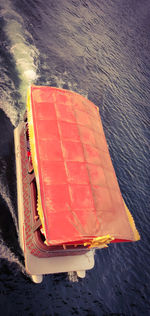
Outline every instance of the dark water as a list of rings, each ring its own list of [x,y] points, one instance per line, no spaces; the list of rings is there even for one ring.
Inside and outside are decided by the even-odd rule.
[[[71,315],[101,316],[112,315],[150,315],[150,200],[149,145],[150,133],[149,129],[150,117],[149,101],[150,93],[150,0],[49,0],[0,0],[0,73],[0,205],[0,315],[60,315],[64,316]],[[23,257],[19,246],[18,237],[15,168],[13,131],[22,117],[25,110],[26,89],[32,83],[62,87],[76,91],[86,96],[99,107],[113,162],[123,196],[134,217],[136,224],[141,235],[141,241],[133,244],[112,245],[107,249],[98,251],[95,258],[96,262],[94,270],[88,272],[86,278],[77,282],[70,281],[67,274],[45,276],[43,283],[39,285],[34,285],[24,273]]]

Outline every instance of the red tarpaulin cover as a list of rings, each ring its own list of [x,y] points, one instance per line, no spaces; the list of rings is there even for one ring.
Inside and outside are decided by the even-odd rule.
[[[72,242],[86,241],[95,237],[104,236],[108,234],[116,239],[131,240],[135,240],[134,234],[131,228],[124,204],[110,157],[101,121],[98,109],[94,104],[82,96],[70,91],[55,88],[40,86],[31,86],[31,102],[38,170],[41,200],[44,220],[46,239],[48,244],[53,245]]]

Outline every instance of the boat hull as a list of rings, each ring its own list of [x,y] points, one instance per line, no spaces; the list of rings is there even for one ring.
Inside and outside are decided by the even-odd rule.
[[[48,253],[44,252],[44,258],[42,252],[40,257],[40,251],[36,248],[33,249],[34,246],[32,238],[32,224],[31,219],[32,215],[31,208],[31,201],[29,192],[30,176],[28,173],[27,166],[28,159],[25,153],[25,145],[23,140],[20,140],[24,138],[25,123],[23,120],[19,125],[14,132],[15,146],[16,166],[17,188],[18,210],[19,230],[19,234],[20,244],[24,254],[25,260],[25,265],[27,273],[32,276],[33,274],[33,281],[39,284],[42,280],[42,275],[48,274],[77,271],[79,276],[84,276],[84,271],[87,270],[92,269],[94,265],[94,250],[82,251],[76,251],[76,254],[70,251],[52,251]]]

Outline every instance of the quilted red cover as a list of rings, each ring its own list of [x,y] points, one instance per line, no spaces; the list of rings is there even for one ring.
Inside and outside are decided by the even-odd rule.
[[[32,107],[34,128],[41,197],[45,227],[46,239],[49,245],[55,245],[67,243],[77,243],[81,241],[87,241],[95,237],[103,236],[108,234],[117,239],[130,240],[134,240],[134,236],[125,210],[123,201],[110,157],[101,121],[98,109],[95,105],[84,97],[73,92],[57,88],[41,86],[31,86],[31,101]]]

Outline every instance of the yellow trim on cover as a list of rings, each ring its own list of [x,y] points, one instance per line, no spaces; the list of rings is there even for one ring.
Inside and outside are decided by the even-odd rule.
[[[84,246],[88,246],[88,248],[101,248],[108,247],[108,244],[113,240],[115,239],[109,235],[105,235],[107,236],[97,237],[92,239],[91,241],[84,243]]]
[[[140,240],[140,236],[137,230],[132,216],[126,204],[125,203],[124,201],[125,210],[128,217],[129,222],[134,235],[135,241],[136,241]]]
[[[32,109],[31,104],[31,90],[29,87],[27,94],[27,115],[28,123],[29,137],[30,149],[31,153],[32,161],[33,166],[36,179],[37,189],[37,208],[38,214],[41,220],[43,231],[44,229],[44,235],[45,233],[44,219],[42,205],[41,201],[40,188],[39,179],[38,168],[36,152],[35,139],[33,123]]]

